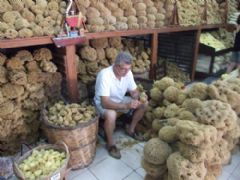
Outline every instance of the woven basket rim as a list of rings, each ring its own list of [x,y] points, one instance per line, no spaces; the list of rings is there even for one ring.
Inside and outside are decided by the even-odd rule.
[[[65,152],[66,154],[66,158],[64,164],[53,172],[47,176],[44,177],[38,180],[44,180],[50,177],[58,172],[62,172],[60,171],[66,168],[67,168],[70,157],[70,153],[69,152],[68,147],[65,143],[61,141],[61,142],[54,144],[42,144],[36,147],[31,150],[28,151],[18,158],[14,160],[13,165],[14,172],[16,173],[17,177],[22,178],[20,179],[25,179],[25,177],[22,172],[19,168],[18,165],[24,160],[32,154],[33,150],[48,149],[53,149],[59,151]],[[58,146],[62,144],[65,147]],[[66,170],[67,172],[67,169]]]
[[[90,120],[86,122],[81,122],[76,125],[77,126],[71,127],[62,127],[54,125],[50,123],[49,123],[48,119],[47,114],[48,113],[46,109],[45,110],[44,108],[42,113],[43,119],[42,117],[44,125],[51,128],[63,130],[72,130],[77,129],[81,127],[84,127],[89,126],[89,125],[94,123],[99,119],[99,115],[97,114],[95,114],[96,116]]]

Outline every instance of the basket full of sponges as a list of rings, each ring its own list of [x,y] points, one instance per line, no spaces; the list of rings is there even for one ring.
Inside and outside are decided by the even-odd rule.
[[[63,142],[58,142],[55,144],[43,144],[38,146],[27,152],[17,159],[15,160],[13,165],[15,174],[19,179],[26,180],[62,180],[65,178],[67,171],[68,164],[70,155],[69,152],[67,145]]]
[[[80,104],[73,103],[71,104],[67,104],[61,101],[49,107],[44,108],[42,112],[43,130],[47,138],[50,143],[54,143],[60,140],[64,141],[67,145],[69,147],[70,155],[69,167],[72,169],[77,169],[82,168],[88,166],[92,162],[95,155],[96,149],[96,145],[98,129],[98,117],[95,111],[94,107],[85,102]]]

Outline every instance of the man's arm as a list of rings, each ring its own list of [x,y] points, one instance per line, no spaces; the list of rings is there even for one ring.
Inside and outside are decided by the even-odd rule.
[[[134,100],[138,100],[140,96],[140,92],[136,89],[134,90],[133,90],[129,92],[131,96]]]
[[[106,109],[112,109],[116,110],[123,109],[130,109],[131,107],[132,106],[128,103],[118,103],[111,101],[109,97],[107,96],[101,96],[101,102],[102,106]]]

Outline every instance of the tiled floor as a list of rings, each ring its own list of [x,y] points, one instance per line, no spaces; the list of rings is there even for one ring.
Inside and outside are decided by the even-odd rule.
[[[92,164],[88,167],[80,170],[70,171],[65,180],[144,180],[145,172],[141,167],[141,160],[144,143],[138,143],[124,134],[122,131],[117,131],[114,135],[115,139],[117,139],[117,143],[121,150],[122,157],[119,161],[109,156],[106,150],[104,141],[100,140],[100,141],[97,147],[96,155]],[[240,180],[240,152],[238,152],[232,156],[232,160],[230,165],[224,166],[222,174],[217,180]],[[16,180],[15,177],[10,180]]]
[[[89,167],[82,170],[71,171],[67,177],[67,180],[143,180],[146,173],[141,167],[141,160],[143,148],[144,144],[142,143],[134,144],[135,142],[121,131],[117,131],[114,135],[118,142],[118,146],[122,148],[121,152],[122,156],[121,160],[117,160],[109,156],[104,146],[105,146],[104,142],[100,141],[96,154],[95,158],[93,162]],[[222,174],[217,180],[240,180],[240,152],[238,152],[232,156],[232,160],[231,164],[224,167]],[[126,147],[126,144],[130,144],[129,147]]]

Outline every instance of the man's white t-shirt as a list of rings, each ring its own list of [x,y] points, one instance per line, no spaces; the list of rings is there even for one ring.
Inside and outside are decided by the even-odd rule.
[[[137,88],[136,84],[134,80],[132,72],[130,71],[125,75],[127,76],[122,77],[121,80],[117,79],[113,71],[113,66],[110,66],[110,67],[103,69],[98,73],[96,80],[95,91],[95,95],[94,100],[96,105],[102,104],[101,103],[101,96],[107,96],[114,102],[118,102],[116,103],[122,102],[123,99],[126,93],[126,92],[134,90]]]

